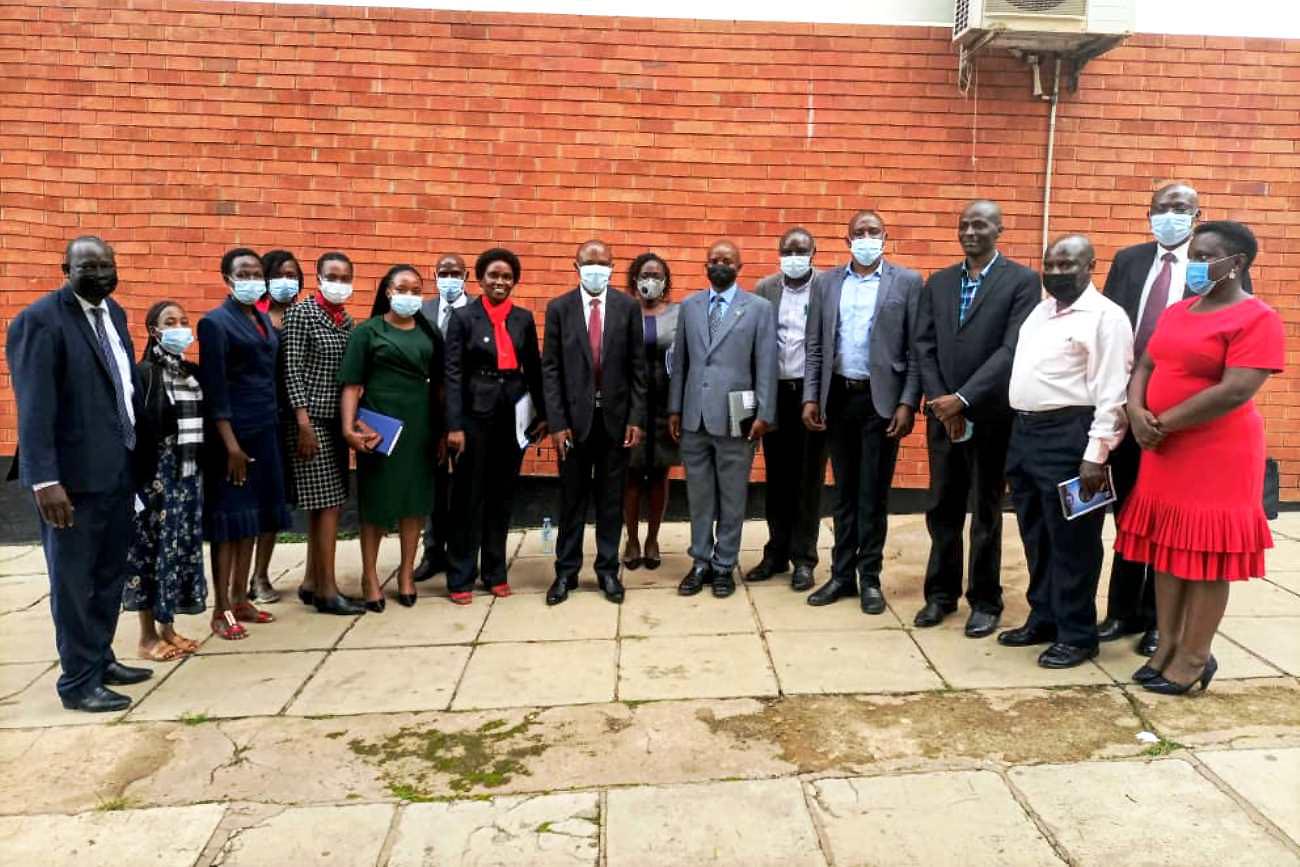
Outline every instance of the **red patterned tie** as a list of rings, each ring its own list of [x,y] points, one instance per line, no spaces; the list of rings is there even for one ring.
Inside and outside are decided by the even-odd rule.
[[[593,364],[594,382],[597,389],[601,387],[601,358],[602,336],[602,324],[599,299],[592,299],[591,304],[588,323],[588,332]]]
[[[1162,257],[1163,265],[1151,287],[1141,320],[1136,331],[1134,347],[1135,359],[1140,358],[1155,329],[1157,321],[1167,306],[1171,281],[1172,265],[1176,258],[1174,254],[1166,252]]]

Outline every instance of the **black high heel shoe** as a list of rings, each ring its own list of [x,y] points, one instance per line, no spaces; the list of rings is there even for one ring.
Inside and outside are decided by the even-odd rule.
[[[301,603],[309,607],[315,605],[317,601],[313,590],[308,590],[300,586],[297,590],[297,595]]]
[[[332,597],[328,598],[316,596],[314,600],[314,608],[319,613],[347,616],[361,614],[365,612],[367,608],[358,602],[339,593]]]
[[[1161,672],[1149,665],[1144,664],[1131,675],[1131,680],[1140,684],[1145,684],[1155,680],[1161,676]]]
[[[416,603],[417,597],[416,593],[407,594],[399,593],[397,598],[400,605],[408,608],[413,607]]]
[[[364,600],[364,606],[368,611],[376,613],[381,613],[385,611],[386,605],[386,599],[382,597],[377,600]]]
[[[1143,688],[1149,691],[1167,695],[1181,695],[1188,692],[1199,683],[1202,693],[1207,689],[1218,669],[1217,659],[1211,655],[1198,678],[1186,685],[1173,682],[1168,680],[1162,675],[1152,680],[1142,683]]]

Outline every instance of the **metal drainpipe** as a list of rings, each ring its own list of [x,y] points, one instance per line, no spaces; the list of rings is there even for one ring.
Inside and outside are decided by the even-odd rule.
[[[1045,253],[1049,239],[1050,212],[1054,159],[1054,150],[1061,64],[1061,59],[1058,54],[1055,58],[1054,80],[1050,103],[1049,125],[1043,198],[1043,208],[1041,250]]]

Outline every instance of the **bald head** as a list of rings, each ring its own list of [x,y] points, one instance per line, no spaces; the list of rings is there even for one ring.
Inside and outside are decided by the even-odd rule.
[[[720,261],[724,260],[738,268],[741,264],[741,255],[738,246],[729,239],[720,239],[709,247],[707,262],[712,263],[716,260]]]
[[[969,203],[963,210],[959,220],[958,231],[959,240],[969,264],[983,267],[995,254],[997,242],[1003,229],[1002,212],[998,203],[985,199],[977,199]]]
[[[1068,255],[1072,258],[1087,262],[1095,261],[1095,254],[1093,246],[1088,237],[1082,234],[1074,233],[1059,236],[1049,244],[1045,257],[1054,254]]]
[[[1199,194],[1195,188],[1185,182],[1173,182],[1158,188],[1152,195],[1150,213],[1158,213],[1175,209],[1171,206],[1181,203],[1189,207],[1192,211],[1199,210]]]
[[[987,199],[977,199],[970,202],[963,210],[962,215],[963,219],[973,216],[978,216],[992,223],[1001,228],[1003,221],[1002,209],[998,203]]]
[[[95,235],[81,235],[70,240],[65,247],[65,265],[73,258],[74,252],[80,255],[96,255],[112,257],[113,251],[110,245],[100,237]]]
[[[435,264],[435,276],[444,278],[453,277],[464,279],[467,274],[467,269],[463,259],[459,254],[449,253],[440,257]]]
[[[575,259],[578,265],[591,264],[612,265],[612,251],[606,243],[599,239],[592,239],[582,243],[578,248]]]
[[[738,274],[742,266],[741,256],[738,246],[730,240],[723,239],[715,242],[709,248],[706,263],[706,274],[711,286],[718,291],[724,291],[735,285]]]

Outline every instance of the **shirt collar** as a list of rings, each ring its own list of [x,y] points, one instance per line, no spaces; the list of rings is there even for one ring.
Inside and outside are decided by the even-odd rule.
[[[603,309],[606,305],[606,297],[608,292],[608,288],[604,289],[598,294],[593,296],[584,289],[578,287],[583,299],[584,307],[590,309],[592,301],[599,301]]]
[[[1192,236],[1190,234],[1187,239],[1179,245],[1173,248],[1167,249],[1157,243],[1157,247],[1155,259],[1160,262],[1165,253],[1172,253],[1175,257],[1175,262],[1180,263],[1186,263],[1188,260],[1188,253]]]
[[[972,282],[978,282],[983,280],[1000,257],[1000,251],[995,250],[994,256],[990,260],[979,273],[977,277],[973,278]],[[967,268],[966,261],[963,259],[962,274],[965,279],[971,280]]]
[[[99,310],[107,311],[106,299],[102,299],[98,304],[93,304],[74,292],[73,293],[84,313],[88,313],[92,310],[98,309]]]
[[[1054,298],[1048,295],[1045,301],[1049,303],[1049,310],[1051,315],[1064,315],[1071,312],[1094,312],[1100,310],[1102,306],[1103,297],[1100,292],[1096,289],[1095,284],[1090,281],[1089,285],[1079,297],[1070,306],[1063,309],[1058,309]]]
[[[716,298],[721,298],[723,302],[728,306],[732,305],[737,289],[737,285],[733,283],[728,289],[721,291],[716,290],[716,288],[710,287],[710,304]]]
[[[846,263],[845,270],[846,277],[852,277],[855,279],[864,281],[879,278],[886,264],[882,257],[877,267],[869,275],[861,276],[854,272],[852,262]]]

